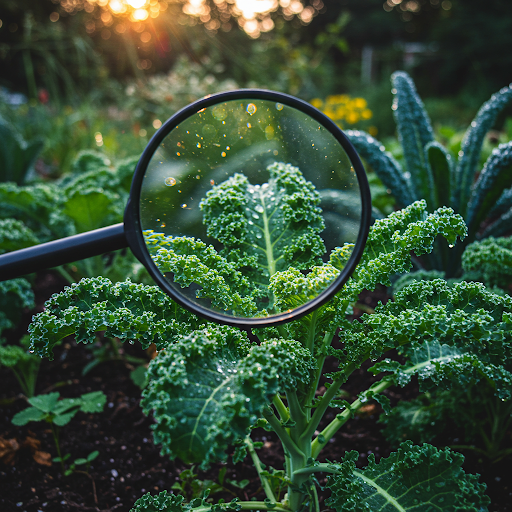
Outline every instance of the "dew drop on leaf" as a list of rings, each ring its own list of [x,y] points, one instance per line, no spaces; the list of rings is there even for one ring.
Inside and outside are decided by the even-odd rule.
[[[166,186],[174,186],[176,184],[176,180],[172,177],[167,177],[164,181]]]
[[[257,108],[253,103],[249,103],[247,106],[246,111],[251,115],[252,115],[256,112]]]

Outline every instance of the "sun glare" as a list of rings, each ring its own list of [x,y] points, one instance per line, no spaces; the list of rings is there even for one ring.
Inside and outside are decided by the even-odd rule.
[[[323,6],[322,0],[309,0],[310,5],[305,6],[306,0],[212,0],[159,0],[59,0],[62,9],[66,12],[71,13],[81,10],[91,13],[96,10],[100,15],[95,17],[101,19],[105,27],[113,24],[113,18],[123,18],[135,23],[145,22],[149,18],[156,18],[167,9],[169,3],[180,4],[184,19],[183,24],[189,23],[194,24],[199,21],[204,24],[207,29],[215,31],[221,28],[226,31],[232,28],[231,20],[235,20],[238,24],[249,36],[256,38],[274,28],[275,13],[279,11],[286,21],[296,17],[304,24],[308,24]],[[99,28],[98,23],[90,22],[87,29],[89,33]],[[126,30],[118,24],[114,30],[118,33],[122,33]]]

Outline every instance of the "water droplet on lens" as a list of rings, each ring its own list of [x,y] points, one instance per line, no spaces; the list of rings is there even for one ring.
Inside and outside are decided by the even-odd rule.
[[[221,155],[222,157],[226,157],[227,153],[226,155],[226,152],[222,152]]]
[[[183,203],[182,205],[181,203],[181,208],[186,208],[187,206],[187,204]]]
[[[199,141],[196,145],[197,148],[201,148],[201,144]]]
[[[176,184],[176,180],[172,177],[167,177],[164,182],[166,186],[174,186]]]
[[[253,103],[249,103],[247,106],[246,111],[251,115],[252,115],[256,112],[257,108]]]

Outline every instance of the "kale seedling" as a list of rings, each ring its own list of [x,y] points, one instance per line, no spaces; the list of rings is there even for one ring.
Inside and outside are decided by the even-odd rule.
[[[145,495],[136,502],[132,511],[217,512],[224,510],[251,510],[289,512],[320,511],[319,489],[327,493],[325,504],[338,512],[379,510],[420,512],[433,511],[486,511],[488,502],[477,476],[464,474],[461,454],[426,444],[416,447],[409,440],[380,462],[370,455],[365,466],[357,465],[359,453],[350,450],[340,461],[318,462],[323,449],[364,404],[373,399],[389,412],[389,401],[383,392],[390,386],[406,383],[415,376],[449,388],[451,382],[465,378],[477,381],[490,375],[485,364],[475,364],[493,338],[492,325],[509,323],[512,313],[508,303],[493,309],[494,295],[473,284],[452,292],[439,288],[439,293],[429,293],[420,286],[403,299],[412,308],[394,312],[389,322],[385,314],[368,315],[363,324],[347,316],[362,290],[373,290],[379,284],[390,286],[390,276],[411,270],[411,252],[418,256],[431,252],[437,235],[442,235],[450,245],[467,234],[462,218],[447,207],[428,213],[426,201],[419,201],[373,224],[361,262],[344,288],[333,299],[305,317],[282,326],[257,330],[258,344],[238,329],[208,323],[178,306],[158,288],[125,282],[113,284],[105,278],[85,279],[51,298],[30,327],[32,347],[39,355],[51,357],[53,346],[66,336],[75,334],[77,342],[92,343],[98,331],[131,342],[138,339],[145,348],[154,341],[160,353],[149,365],[142,403],[144,411],[154,417],[154,441],[162,446],[162,454],[205,468],[232,455],[234,463],[250,456],[266,497],[259,501],[209,502],[208,493],[187,503],[184,497],[163,491],[158,496]],[[354,248],[348,243],[326,255],[320,235],[323,229],[319,194],[292,165],[276,163],[269,167],[269,183],[255,190],[244,175],[237,175],[212,189],[201,204],[209,236],[219,240],[219,251],[197,239],[146,232],[151,253],[163,272],[172,272],[180,286],[196,285],[197,294],[222,310],[242,315],[262,315],[286,311],[309,301],[339,274]],[[357,400],[346,402],[343,386],[361,365],[403,346],[417,352],[406,366],[388,359],[371,369],[382,378],[359,393]],[[275,432],[282,445],[285,462],[283,470],[269,470],[261,463],[251,433],[258,425]],[[325,375],[326,358],[337,358],[339,371]],[[338,409],[335,418],[328,422],[323,418],[330,408]],[[316,477],[320,472],[329,476],[322,490]],[[336,350],[332,345],[336,333],[341,335],[342,348]],[[432,350],[440,333],[444,333],[441,350]],[[466,344],[461,348],[454,344],[462,333]],[[486,317],[496,320],[487,331],[484,327]],[[328,380],[321,389],[320,383],[323,376]],[[474,323],[457,324],[462,318]]]
[[[106,401],[106,397],[104,393],[99,391],[84,394],[78,398],[67,398],[59,400],[60,395],[58,391],[44,395],[39,395],[28,399],[30,407],[19,412],[12,418],[12,423],[18,426],[22,426],[32,421],[43,421],[50,423],[58,456],[52,460],[60,463],[63,473],[67,476],[74,471],[76,465],[87,464],[87,469],[90,462],[98,455],[93,452],[83,461],[80,459],[76,459],[70,468],[66,469],[64,463],[70,457],[70,453],[62,456],[59,439],[59,432],[58,428],[68,424],[77,412],[91,413],[102,412]]]

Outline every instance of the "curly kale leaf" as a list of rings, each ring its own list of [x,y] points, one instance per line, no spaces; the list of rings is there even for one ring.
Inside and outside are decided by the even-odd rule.
[[[369,512],[377,510],[408,512],[457,512],[463,510],[469,512],[485,512],[490,501],[484,494],[485,484],[478,483],[478,476],[465,473],[462,468],[463,456],[447,448],[440,450],[430,445],[415,446],[408,440],[395,452],[376,463],[372,453],[368,459],[368,466],[362,469],[356,468],[358,453],[354,451],[349,452],[341,463],[329,465],[336,473],[328,477],[326,487],[332,491],[332,496],[325,502],[337,512]]]
[[[512,280],[512,237],[502,237],[498,238],[490,237],[484,240],[475,242],[467,246],[462,257],[462,265],[464,272],[464,277],[481,281],[488,286],[495,286],[506,287]]]
[[[10,218],[8,219],[0,219],[0,254],[29,247],[38,244],[39,241],[33,232],[21,221]]]
[[[74,233],[67,228],[64,216],[59,212],[57,207],[61,205],[62,199],[57,186],[46,184],[20,187],[12,183],[0,183],[0,210],[2,218],[15,218],[21,221],[34,232],[37,238],[43,242],[58,236],[66,236]]]
[[[174,281],[184,288],[194,284],[201,286],[196,292],[196,297],[209,299],[213,305],[223,311],[228,311],[245,316],[253,316],[256,312],[256,306],[251,297],[245,295],[250,293],[250,284],[248,279],[238,270],[236,266],[218,253],[213,246],[209,246],[203,242],[190,237],[173,237],[147,230],[144,234],[146,245],[151,256],[159,270],[163,273],[172,273]]]
[[[250,346],[239,330],[227,327],[212,327],[194,331],[159,353],[158,357],[152,361],[148,370],[148,385],[143,394],[142,406],[146,415],[152,412],[156,422],[153,427],[155,442],[162,444],[162,454],[168,455],[173,459],[177,457],[188,463],[201,463],[202,468],[208,467],[211,462],[225,459],[227,447],[243,436],[260,415],[261,411],[279,390],[294,387],[307,378],[314,363],[298,342],[288,342],[284,340],[272,340],[259,346]]]
[[[230,502],[221,502],[214,504],[207,500],[209,488],[203,494],[203,498],[197,498],[188,503],[183,503],[184,499],[183,495],[175,495],[166,491],[162,491],[157,495],[153,496],[148,492],[136,501],[130,512],[228,512],[238,512],[242,508],[237,497]]]
[[[157,495],[153,496],[149,493],[147,493],[137,500],[130,512],[182,512],[186,509],[183,503],[184,497],[180,495],[175,495],[166,491],[162,491]]]
[[[319,206],[321,197],[312,184],[304,179],[299,169],[288,164],[274,163],[267,168],[270,174],[268,182],[261,185],[252,185],[244,175],[237,174],[208,192],[201,205],[208,235],[222,243],[224,247],[223,254],[227,255],[235,251],[244,260],[251,277],[258,281],[265,277],[264,287],[275,272],[292,266],[306,270],[312,265],[320,262],[320,257],[326,252],[320,233],[325,227]]]
[[[319,267],[314,267],[306,276],[298,270],[293,268],[277,273],[271,278],[270,289],[274,296],[276,311],[283,312],[294,309],[319,296],[339,275],[339,270],[329,263]],[[295,321],[286,324],[282,326],[292,339],[303,340],[308,339],[313,342],[308,345],[310,349],[326,332],[336,330],[333,322],[336,316],[336,312],[341,309],[345,312],[347,305],[343,306],[341,295],[336,295],[327,304],[316,309],[311,313]]]
[[[117,337],[124,341],[138,340],[144,348],[153,342],[160,348],[164,347],[178,336],[205,324],[201,320],[179,306],[157,287],[137,284],[126,281],[113,284],[107,278],[83,278],[79,283],[75,283],[58,294],[54,294],[45,304],[45,311],[36,315],[29,327],[31,347],[38,355],[53,359],[53,347],[66,336],[75,335],[77,342],[94,343],[97,332],[104,331],[106,336]]]
[[[435,385],[447,388],[458,384],[464,386],[484,380],[493,383],[496,395],[504,399],[509,399],[512,391],[512,362],[510,356],[512,349],[511,323],[512,299],[491,293],[480,283],[455,283],[451,286],[444,280],[416,282],[405,287],[395,295],[395,301],[377,307],[374,315],[364,315],[362,323],[354,323],[340,335],[344,343],[344,362],[340,366],[352,362],[360,363],[369,353],[374,358],[390,348],[406,347],[402,350],[407,362],[403,365],[386,359],[372,368],[373,372],[386,371],[392,372],[392,379],[400,385],[404,385],[416,374],[425,390]]]
[[[425,200],[416,202],[400,211],[394,212],[384,219],[377,220],[371,228],[364,252],[360,262],[352,276],[341,293],[353,302],[357,300],[358,295],[364,290],[373,290],[378,283],[391,287],[390,277],[396,274],[407,272],[412,268],[411,252],[418,256],[432,252],[436,235],[442,235],[450,245],[455,244],[457,238],[463,239],[468,232],[461,216],[454,213],[451,208],[440,208],[433,213],[427,214]],[[350,245],[331,252],[330,263],[337,268],[343,269],[350,254]]]
[[[23,308],[33,308],[35,305],[35,298],[29,282],[22,278],[18,278],[7,281],[0,282],[0,334],[6,329],[14,327],[20,320]]]

